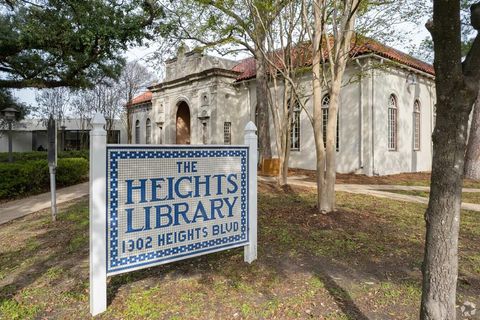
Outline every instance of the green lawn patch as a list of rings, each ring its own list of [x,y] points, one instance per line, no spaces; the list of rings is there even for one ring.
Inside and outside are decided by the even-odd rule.
[[[417,319],[421,290],[421,268],[424,233],[424,205],[343,193],[337,195],[337,211],[326,216],[315,212],[315,194],[309,189],[279,189],[271,185],[261,184],[259,198],[259,259],[250,265],[243,262],[243,249],[236,249],[111,277],[108,286],[109,310],[98,319],[377,319]],[[48,211],[39,212],[4,225],[0,229],[0,319],[89,319],[88,298],[88,219],[87,198],[61,207],[58,221],[52,222]],[[458,305],[468,300],[480,305],[480,214],[463,210],[460,243],[460,272]]]
[[[382,191],[407,195],[418,196],[427,198],[429,197],[429,193],[428,191],[408,190],[379,190]],[[468,203],[479,204],[480,204],[480,192],[463,192],[462,195],[462,202]]]

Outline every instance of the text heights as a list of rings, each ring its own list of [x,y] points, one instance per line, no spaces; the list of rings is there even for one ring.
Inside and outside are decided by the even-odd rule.
[[[125,232],[130,233],[173,226],[186,225],[193,223],[233,217],[235,213],[240,211],[235,209],[239,204],[239,189],[237,173],[227,174],[203,175],[145,179],[125,180],[126,195],[125,208],[127,227]],[[137,206],[144,203],[142,207]]]

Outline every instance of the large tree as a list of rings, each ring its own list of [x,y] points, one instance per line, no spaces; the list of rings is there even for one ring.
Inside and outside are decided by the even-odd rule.
[[[465,178],[480,180],[480,91],[476,99],[471,118],[471,123],[468,141],[466,153],[465,166]]]
[[[480,180],[480,92],[472,110],[471,123],[468,139],[465,163],[465,178]],[[476,33],[470,22],[470,6],[476,2],[475,0],[460,0],[461,40],[462,56],[465,57],[468,53],[475,38]],[[433,43],[431,38],[426,38],[421,43],[416,50],[412,53],[427,61],[433,61]]]
[[[256,107],[260,154],[261,159],[267,159],[272,157],[269,126],[269,101],[267,63],[262,52],[266,51],[267,32],[283,7],[292,0],[234,0],[230,1],[216,0],[188,0],[179,2],[174,2],[167,6],[168,28],[161,29],[180,40],[191,40],[202,49],[207,48],[213,48],[222,54],[237,52],[241,50],[247,50],[255,57],[256,67],[256,93],[257,103]]]
[[[263,30],[266,40],[265,49],[260,48],[261,59],[267,63],[267,78],[271,86],[266,92],[269,102],[269,109],[272,119],[275,143],[279,165],[278,181],[281,186],[287,184],[289,161],[291,147],[300,147],[300,111],[304,109],[305,95],[302,84],[306,80],[304,67],[308,59],[308,50],[305,42],[306,32],[301,23],[303,15],[301,2],[290,1],[284,5],[274,20],[268,24],[263,21],[262,11],[254,6],[253,14]]]
[[[152,85],[155,80],[154,75],[144,66],[137,61],[130,61],[125,66],[116,84],[119,91],[118,93],[122,96],[122,102],[125,107],[139,92]],[[125,121],[125,125],[127,132],[127,137],[128,143],[132,143],[132,114],[127,107],[124,117],[120,117]]]
[[[436,76],[437,121],[433,135],[433,156],[430,198],[425,216],[426,222],[426,240],[423,267],[423,283],[421,307],[421,319],[430,320],[451,320],[456,318],[455,300],[458,271],[458,242],[462,188],[464,175],[464,166],[469,116],[479,89],[480,79],[480,38],[478,33],[466,58],[462,61],[462,44],[461,37],[460,0],[434,0],[433,19],[426,25],[432,35],[434,46],[434,64]],[[480,27],[480,2],[471,6],[471,25],[478,31]]]
[[[339,1],[335,0],[326,1],[318,0],[309,1],[303,0],[304,5],[304,24],[308,31],[311,41],[312,69],[312,92],[313,114],[310,116],[313,128],[316,154],[317,188],[317,207],[319,211],[324,213],[333,211],[335,207],[336,156],[336,136],[338,111],[340,107],[340,96],[346,65],[350,58],[350,51],[354,34],[355,23],[362,0]],[[323,121],[322,100],[325,90],[329,95],[330,99],[329,103],[327,127],[323,128]],[[314,12],[311,19],[310,12]]]
[[[37,107],[33,111],[34,115],[37,117],[45,120],[46,125],[49,118],[51,114],[57,122],[58,126],[62,125],[62,121],[64,121],[69,110],[70,104],[70,89],[63,87],[59,87],[57,88],[41,90],[36,96]]]
[[[24,88],[28,87],[43,88],[50,88],[62,86],[77,87],[89,87],[100,77],[116,78],[120,75],[124,61],[122,56],[130,44],[140,43],[149,36],[149,28],[156,17],[162,16],[162,10],[157,7],[152,0],[128,0],[124,1],[90,0],[77,1],[73,0],[0,0],[0,88]]]

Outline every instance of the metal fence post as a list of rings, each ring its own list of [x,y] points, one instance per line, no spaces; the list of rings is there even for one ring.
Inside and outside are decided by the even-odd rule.
[[[248,205],[249,209],[249,223],[248,221],[249,244],[244,247],[244,261],[250,263],[257,259],[257,168],[258,146],[257,136],[256,133],[257,129],[254,123],[251,121],[245,126],[245,143],[249,148],[248,168],[249,172],[248,183],[249,201]]]
[[[90,281],[90,313],[94,316],[105,311],[107,306],[106,259],[106,156],[106,133],[104,126],[106,123],[104,116],[100,113],[96,113],[91,122],[93,127],[90,133],[90,169],[89,184],[90,188],[89,205],[89,233],[90,245],[89,249]]]

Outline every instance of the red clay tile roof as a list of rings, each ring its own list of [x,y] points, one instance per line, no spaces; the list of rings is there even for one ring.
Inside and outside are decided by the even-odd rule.
[[[241,72],[241,74],[237,77],[236,81],[248,80],[246,79],[254,78],[256,75],[256,65],[254,57],[250,57],[242,60],[237,65],[232,68],[232,70],[237,72]]]
[[[435,74],[433,66],[391,47],[384,45],[379,42],[369,38],[362,38],[358,37],[352,40],[352,48],[350,53],[352,57],[359,56],[372,53],[418,70],[435,76]],[[232,71],[240,73],[236,80],[239,81],[255,78],[256,74],[256,66],[254,57],[250,57],[242,60],[232,68]],[[291,50],[292,59],[298,60],[297,65],[298,67],[311,65],[311,45],[307,43]],[[151,90],[139,95],[133,99],[129,106],[135,105],[151,101],[152,95]],[[281,65],[281,52],[277,52],[271,55]]]
[[[424,72],[433,75],[435,75],[434,67],[432,65],[415,58],[405,53],[393,48],[380,43],[380,42],[368,38],[363,40],[358,40],[354,47],[352,48],[351,53],[355,56],[370,53],[374,53],[378,55],[392,60],[396,62],[413,68]]]
[[[152,97],[152,93],[151,91],[147,91],[133,98],[131,102],[127,104],[129,105],[128,106],[138,105],[139,104],[151,101]]]
[[[382,44],[372,39],[366,38],[358,38],[353,40],[352,41],[352,48],[350,53],[352,57],[372,53],[418,70],[433,75],[435,74],[433,66],[391,47]],[[243,60],[231,70],[242,73],[237,77],[237,81],[247,80],[255,77],[256,73],[255,59],[251,57]],[[311,66],[311,53],[310,55],[311,48],[309,44],[308,44],[300,49],[294,49],[292,50],[296,57],[299,61],[298,66]]]

